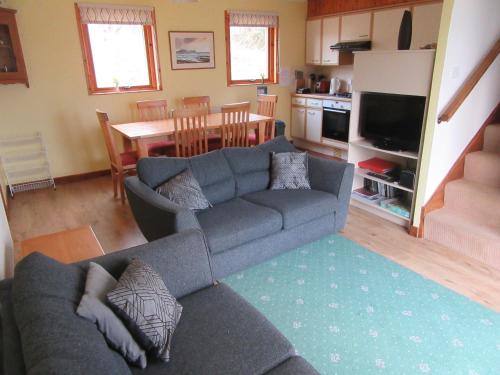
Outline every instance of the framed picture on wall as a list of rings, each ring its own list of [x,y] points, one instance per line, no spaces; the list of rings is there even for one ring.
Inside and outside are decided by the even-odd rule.
[[[190,69],[211,69],[215,68],[214,41],[214,32],[184,32],[170,31],[169,34],[171,54],[171,65],[173,70]]]

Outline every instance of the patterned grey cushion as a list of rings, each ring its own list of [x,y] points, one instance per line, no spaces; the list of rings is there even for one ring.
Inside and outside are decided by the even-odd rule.
[[[130,363],[145,369],[147,363],[145,351],[138,345],[122,322],[105,303],[107,293],[115,288],[117,282],[102,266],[90,261],[85,286],[85,292],[76,311],[78,315],[96,324],[98,329],[105,337],[110,346],[123,355],[126,360]]]
[[[307,153],[291,152],[287,152],[283,153],[273,153],[272,156],[271,177],[270,190],[293,189],[311,189],[308,177],[308,169],[307,165],[308,161]]]
[[[192,173],[190,169],[187,169],[173,177],[158,187],[156,191],[170,200],[184,207],[194,210],[202,210],[211,207],[210,203],[206,198],[198,182]]]
[[[132,334],[142,346],[154,356],[168,363],[170,346],[173,334],[182,313],[182,307],[171,294],[165,285],[162,279],[151,266],[135,258],[129,265],[121,276],[115,289],[107,294],[108,299],[117,314],[122,318]]]

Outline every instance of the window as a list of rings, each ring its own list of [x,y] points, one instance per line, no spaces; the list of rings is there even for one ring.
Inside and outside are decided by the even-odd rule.
[[[76,4],[77,19],[79,24],[83,56],[88,87],[90,94],[96,94],[137,91],[148,91],[161,89],[159,69],[156,47],[156,42],[154,22],[154,10],[150,7],[118,6],[91,4]]]
[[[278,15],[267,13],[244,12],[234,11],[226,11],[225,18],[226,33],[227,75],[228,85],[260,83],[278,83]]]

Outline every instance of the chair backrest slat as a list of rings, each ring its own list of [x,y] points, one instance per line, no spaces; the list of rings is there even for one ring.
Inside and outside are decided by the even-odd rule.
[[[257,113],[261,115],[267,116],[273,119],[267,122],[266,121],[265,134],[265,138],[270,139],[274,138],[275,134],[275,128],[274,124],[276,115],[276,108],[278,99],[277,95],[258,95],[257,102],[258,104]]]
[[[241,103],[228,104],[222,106],[222,110],[223,124],[221,128],[222,142],[222,147],[249,147],[248,130],[248,126],[250,106],[250,102],[243,102]]]
[[[152,121],[163,120],[168,118],[168,111],[167,100],[148,100],[144,101],[140,101],[136,102],[137,107],[140,121]]]
[[[110,160],[113,165],[118,168],[122,168],[121,161],[119,155],[112,132],[109,121],[108,113],[96,109],[96,114],[103,134],[106,146]]]
[[[182,100],[183,108],[206,108],[209,115],[211,113],[210,98],[209,96],[196,96],[194,97],[184,97]]]
[[[176,149],[176,157],[190,157],[208,152],[207,116],[207,108],[188,108],[173,111],[175,133],[174,134]]]

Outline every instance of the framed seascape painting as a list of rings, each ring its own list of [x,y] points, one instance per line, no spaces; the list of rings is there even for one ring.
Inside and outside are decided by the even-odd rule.
[[[208,69],[215,68],[214,43],[214,32],[179,32],[169,31],[171,55],[171,65],[173,70],[186,69]]]

